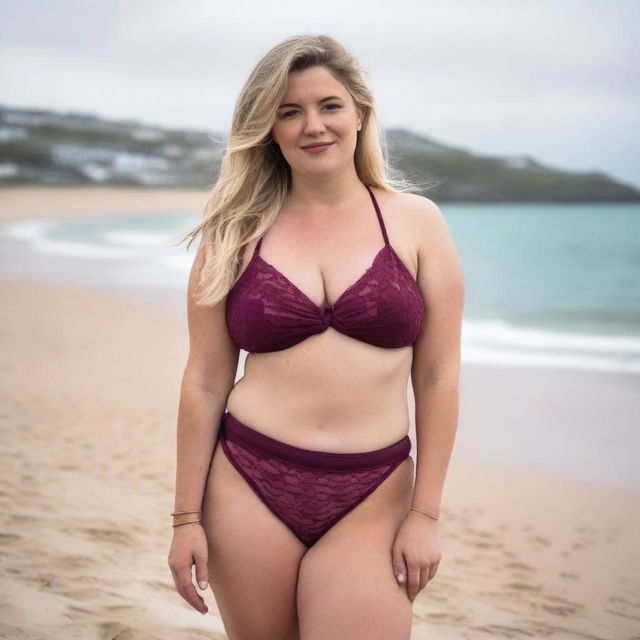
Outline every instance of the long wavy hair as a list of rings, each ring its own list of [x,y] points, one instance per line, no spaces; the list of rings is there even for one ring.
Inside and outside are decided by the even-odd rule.
[[[326,35],[298,35],[284,40],[266,53],[254,68],[240,93],[235,106],[230,133],[218,176],[206,203],[202,222],[182,238],[177,245],[188,239],[187,250],[198,235],[202,235],[203,258],[199,268],[196,304],[215,305],[224,299],[240,273],[244,246],[259,237],[271,226],[288,195],[291,187],[291,169],[271,135],[279,104],[286,92],[289,73],[320,65],[324,67],[349,91],[356,107],[363,110],[362,129],[358,132],[354,158],[357,175],[364,183],[392,192],[407,191],[423,187],[409,180],[389,165],[384,133],[376,118],[373,94],[365,82],[366,72],[355,58],[337,41]]]

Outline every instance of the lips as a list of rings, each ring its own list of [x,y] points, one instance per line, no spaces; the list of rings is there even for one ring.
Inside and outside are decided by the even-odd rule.
[[[301,147],[304,149],[310,149],[323,148],[329,146],[333,144],[333,142],[328,142],[330,143],[316,143],[308,145]]]

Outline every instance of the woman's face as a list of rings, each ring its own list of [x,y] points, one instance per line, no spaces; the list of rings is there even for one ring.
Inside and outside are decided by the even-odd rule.
[[[277,110],[276,120],[271,133],[292,170],[312,176],[343,170],[349,163],[353,165],[358,131],[362,125],[362,113],[356,109],[354,102],[344,85],[333,77],[325,67],[317,66],[305,70],[290,73],[286,92]],[[306,150],[305,146],[319,142],[332,144],[314,152]]]

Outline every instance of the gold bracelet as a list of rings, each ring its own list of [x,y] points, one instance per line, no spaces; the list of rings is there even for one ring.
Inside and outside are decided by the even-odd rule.
[[[201,513],[201,511],[199,510],[197,511],[179,511],[169,514],[173,516],[176,515],[188,514],[195,513]]]
[[[185,524],[196,523],[201,523],[201,520],[198,519],[198,520],[184,522],[182,523],[174,524],[171,526],[175,527],[180,526]]]
[[[439,518],[439,516],[434,515],[425,511],[423,511],[414,507],[410,507],[410,510],[416,511],[423,514],[428,516],[436,520],[440,519]]]

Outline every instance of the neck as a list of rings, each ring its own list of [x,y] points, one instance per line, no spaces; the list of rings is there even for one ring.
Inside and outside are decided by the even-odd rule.
[[[367,191],[364,185],[354,170],[344,175],[334,175],[330,177],[322,176],[322,177],[294,174],[288,200],[297,209],[308,211],[334,210],[338,207],[349,206],[348,203],[355,199],[362,197],[362,193]]]

